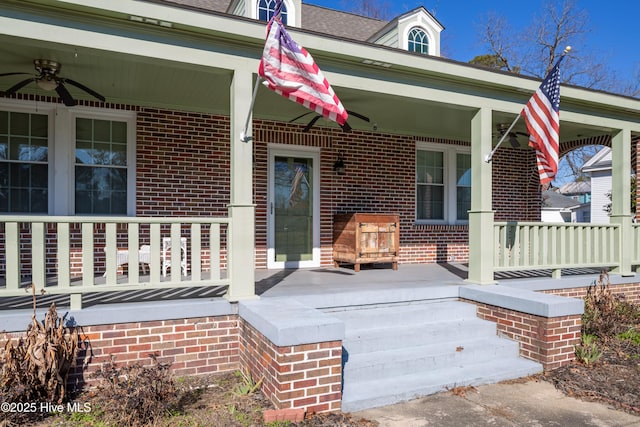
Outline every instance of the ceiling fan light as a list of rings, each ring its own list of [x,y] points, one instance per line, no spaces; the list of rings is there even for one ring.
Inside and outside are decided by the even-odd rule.
[[[58,85],[58,84],[54,79],[42,78],[36,81],[37,86],[46,91],[51,91],[56,89]]]

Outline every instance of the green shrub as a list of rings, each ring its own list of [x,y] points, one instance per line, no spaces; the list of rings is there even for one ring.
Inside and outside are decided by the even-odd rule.
[[[580,362],[586,365],[592,364],[598,361],[602,355],[602,351],[601,351],[596,343],[597,339],[596,335],[587,334],[583,334],[582,337],[581,343],[575,346],[576,359]]]

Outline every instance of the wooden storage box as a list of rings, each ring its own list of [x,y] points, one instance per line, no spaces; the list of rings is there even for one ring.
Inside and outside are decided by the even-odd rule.
[[[393,270],[397,270],[399,246],[399,216],[394,214],[361,213],[335,215],[333,227],[333,254],[334,264],[337,268],[341,262],[353,264],[356,272],[360,271],[360,264],[367,263],[391,263]]]

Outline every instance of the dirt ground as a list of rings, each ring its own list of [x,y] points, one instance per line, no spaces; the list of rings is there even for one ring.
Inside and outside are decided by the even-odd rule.
[[[640,416],[640,344],[635,344],[631,341],[614,340],[604,346],[601,358],[592,365],[574,363],[545,374],[543,379],[552,383],[566,395],[584,400],[601,402],[619,409]]]

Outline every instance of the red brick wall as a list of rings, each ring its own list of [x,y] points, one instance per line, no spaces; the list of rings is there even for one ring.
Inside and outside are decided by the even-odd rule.
[[[622,297],[626,301],[636,304],[640,304],[640,283],[627,283],[621,284],[610,285],[610,288],[613,294]],[[584,299],[587,294],[588,287],[579,287],[577,288],[557,289],[544,291],[542,292],[556,295],[575,298]]]
[[[308,413],[313,413],[337,411],[341,410],[342,388],[342,342],[338,341],[279,347],[273,344],[249,324],[241,320],[240,327],[241,331],[240,354],[241,365],[250,371],[253,378],[257,381],[262,379],[262,393],[279,409],[303,409]]]
[[[234,370],[239,368],[238,344],[239,340],[238,317],[234,315],[199,318],[87,326],[82,326],[81,337],[88,344],[78,357],[77,365],[70,376],[70,383],[78,386],[94,383],[90,375],[114,356],[116,364],[128,364],[139,363],[147,366],[152,362],[148,354],[157,354],[159,362],[172,364],[171,370],[178,376],[207,374]]]
[[[498,333],[520,343],[520,355],[527,358],[538,362],[543,365],[544,370],[551,370],[567,364],[575,359],[575,350],[574,346],[580,342],[581,332],[581,316],[577,315],[548,318],[520,312],[513,310],[471,301],[466,301],[477,305],[477,317],[497,323]]]

